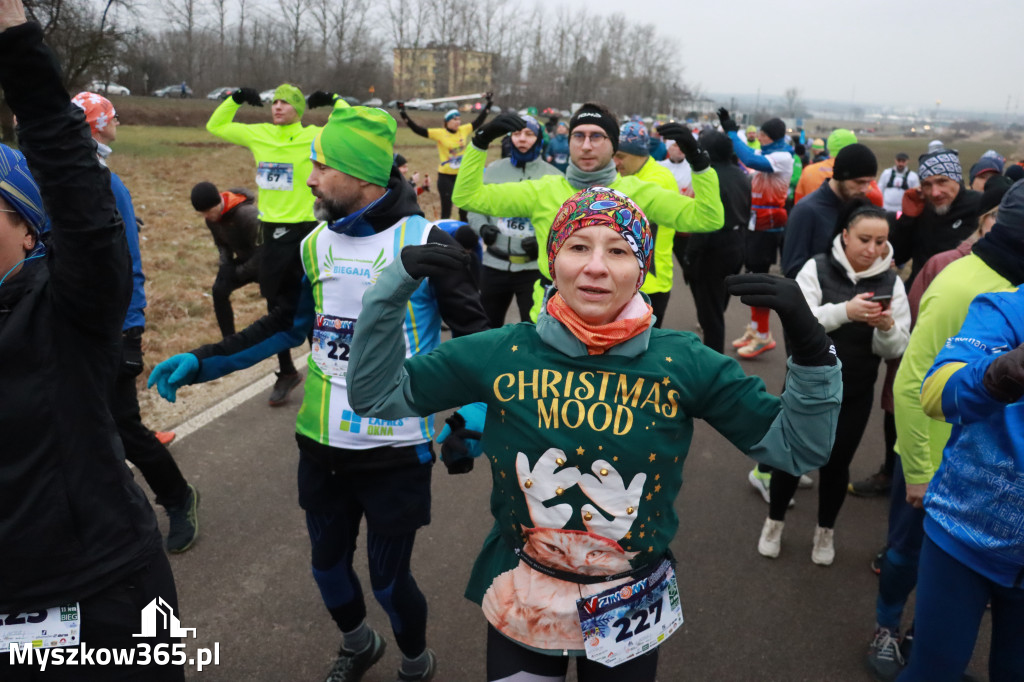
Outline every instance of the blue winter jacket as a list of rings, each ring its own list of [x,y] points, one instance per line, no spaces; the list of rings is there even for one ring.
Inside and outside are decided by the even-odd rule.
[[[125,224],[125,234],[132,263],[132,293],[130,302],[123,327],[124,330],[135,327],[145,327],[145,321],[144,310],[146,306],[146,300],[144,288],[145,282],[142,266],[137,222],[130,193],[118,175],[110,171],[111,187],[115,200],[116,207]]]
[[[925,530],[935,543],[966,566],[1003,586],[1024,587],[1024,399],[1008,404],[994,399],[983,386],[983,377],[993,360],[1024,343],[1024,289],[1008,293],[983,294],[974,299],[959,333],[945,342],[922,386],[922,403],[928,415],[953,424],[952,434],[944,450],[942,463],[929,485],[925,501],[926,515]]]

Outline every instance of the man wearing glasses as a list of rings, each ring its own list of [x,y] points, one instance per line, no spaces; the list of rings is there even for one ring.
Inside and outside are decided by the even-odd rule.
[[[719,193],[718,179],[706,154],[686,127],[675,123],[665,124],[658,129],[664,138],[674,140],[684,151],[692,166],[694,199],[631,176],[623,177],[617,172],[613,157],[618,148],[620,132],[616,117],[603,105],[588,102],[576,110],[569,122],[569,161],[565,176],[555,175],[514,183],[484,185],[482,177],[489,143],[526,126],[517,114],[504,113],[477,129],[464,155],[453,193],[453,202],[469,210],[497,217],[526,216],[533,222],[538,244],[546,244],[552,223],[563,202],[583,188],[601,186],[617,189],[633,199],[652,221],[667,229],[690,232],[710,232],[719,229],[724,222],[724,212]],[[545,286],[551,283],[546,258],[538,261],[542,277],[535,290],[531,317],[535,322]]]

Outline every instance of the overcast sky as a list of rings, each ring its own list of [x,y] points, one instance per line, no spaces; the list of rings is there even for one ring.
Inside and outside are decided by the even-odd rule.
[[[629,4],[616,0],[559,0],[584,12],[614,13],[636,9],[629,18],[655,23],[661,32],[678,38],[684,80],[707,93],[762,93],[762,97],[781,97],[787,88],[796,86],[804,98],[931,108],[940,99],[943,109],[965,109],[1004,113],[1010,96],[1010,114],[1024,115],[1024,49],[1020,38],[1024,23],[1024,3],[1019,0],[821,0],[775,0],[675,1]]]

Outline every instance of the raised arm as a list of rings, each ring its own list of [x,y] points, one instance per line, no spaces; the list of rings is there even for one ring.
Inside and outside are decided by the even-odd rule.
[[[405,122],[411,131],[417,135],[425,138],[429,138],[429,131],[411,120],[407,113],[403,102],[399,102],[397,106],[398,106],[399,115]]]
[[[15,20],[22,3],[4,0],[0,4],[0,27],[5,28],[0,35],[0,82],[9,105],[19,120],[18,133],[20,146],[43,199],[51,225],[47,261],[54,300],[65,320],[81,330],[110,337],[119,335],[129,299],[131,270],[122,221],[117,217],[109,172],[100,165],[82,110],[72,104],[61,82],[59,67],[51,50],[42,43],[42,30],[36,23],[25,23],[23,10]]]

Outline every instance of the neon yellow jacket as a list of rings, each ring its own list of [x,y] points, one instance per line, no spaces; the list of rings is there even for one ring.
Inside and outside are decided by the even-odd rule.
[[[675,231],[670,229],[657,229],[655,235],[654,251],[651,268],[647,275],[640,291],[649,294],[667,292],[671,291],[673,280],[673,250]],[[669,191],[678,193],[678,186],[672,172],[649,157],[642,167],[634,175],[637,179],[652,183]]]
[[[897,434],[896,452],[900,455],[906,481],[912,484],[929,483],[941,463],[943,450],[950,436],[952,425],[931,418],[925,413],[921,403],[922,382],[948,339],[956,335],[966,316],[970,302],[979,294],[1014,290],[1013,285],[987,265],[977,255],[971,254],[949,264],[930,284],[921,299],[919,314],[894,382],[894,403]]]
[[[261,221],[275,223],[297,223],[315,220],[313,209],[314,198],[306,182],[311,172],[310,150],[312,141],[321,128],[320,126],[303,126],[300,121],[283,126],[270,123],[250,124],[237,123],[232,120],[240,106],[229,96],[215,110],[206,125],[208,132],[231,143],[247,147],[251,152],[257,164],[257,184],[260,188],[258,203]],[[335,107],[348,106],[340,97]]]
[[[487,154],[471,144],[466,149],[453,192],[453,203],[467,210],[499,217],[529,216],[534,226],[536,237],[541,249],[545,250],[552,223],[561,205],[578,191],[560,174],[514,183],[484,185],[482,177]],[[694,199],[680,194],[673,179],[671,191],[634,176],[623,177],[618,174],[610,186],[632,198],[649,218],[662,228],[688,232],[714,232],[724,225],[724,210],[720,199],[718,177],[711,167],[693,175]],[[538,262],[541,273],[550,280],[547,258],[542,256]]]

